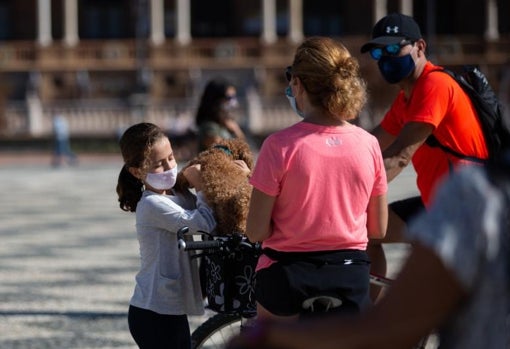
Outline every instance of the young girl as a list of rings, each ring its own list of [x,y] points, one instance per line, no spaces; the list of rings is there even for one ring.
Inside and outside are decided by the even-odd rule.
[[[159,127],[150,123],[139,123],[128,128],[120,139],[120,146],[124,164],[118,178],[117,191],[121,210],[136,212],[136,227],[140,247],[141,267],[136,277],[136,286],[130,302],[128,321],[131,334],[140,348],[175,348],[190,349],[190,332],[187,315],[203,315],[203,306],[196,262],[189,259],[189,255],[178,250],[176,235],[177,230],[183,226],[188,226],[191,231],[203,230],[212,231],[216,225],[212,210],[207,205],[200,191],[201,187],[199,167],[190,167],[184,173],[189,182],[193,185],[198,193],[196,197],[190,192],[178,192],[173,189],[177,175],[177,165],[169,139]]]

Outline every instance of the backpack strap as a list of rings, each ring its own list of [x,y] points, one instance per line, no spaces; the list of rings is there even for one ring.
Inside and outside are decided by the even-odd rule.
[[[454,150],[440,143],[438,139],[432,134],[430,135],[429,135],[425,142],[428,146],[433,147],[438,147],[445,152],[450,154],[460,159],[466,160],[477,163],[482,164],[486,164],[487,160],[472,156],[468,156]]]
[[[438,147],[445,152],[450,154],[460,159],[461,159],[481,164],[486,164],[487,160],[473,156],[469,156],[461,153],[451,148],[440,143],[438,139],[432,134],[426,139],[425,143],[431,147]],[[455,73],[449,70],[444,68],[434,69],[428,73],[437,72],[442,72],[451,76],[453,80],[460,85],[455,76]],[[464,86],[460,86],[462,90],[464,90]]]

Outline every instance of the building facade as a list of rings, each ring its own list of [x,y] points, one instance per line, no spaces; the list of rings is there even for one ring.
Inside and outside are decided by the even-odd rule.
[[[49,134],[51,115],[58,113],[66,115],[74,132],[111,135],[134,120],[147,119],[160,123],[178,133],[190,126],[194,107],[204,85],[211,76],[220,75],[230,78],[238,87],[243,104],[242,123],[256,133],[266,133],[287,124],[288,110],[283,92],[285,85],[283,70],[291,61],[296,47],[306,36],[323,35],[338,38],[358,57],[370,89],[370,101],[362,116],[366,126],[375,122],[387,106],[394,91],[382,82],[374,62],[359,53],[359,46],[369,38],[372,25],[387,13],[397,11],[414,16],[419,23],[428,42],[430,58],[437,63],[453,67],[468,64],[480,65],[504,100],[508,99],[509,84],[510,26],[505,15],[510,13],[510,2],[503,0],[454,0],[446,2],[425,0],[167,0],[0,0],[0,133],[5,137],[24,135],[37,137]]]

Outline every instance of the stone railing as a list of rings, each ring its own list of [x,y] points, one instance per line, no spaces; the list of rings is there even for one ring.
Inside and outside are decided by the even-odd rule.
[[[188,70],[194,67],[227,69],[263,67],[283,78],[281,69],[292,61],[295,46],[282,41],[270,46],[261,45],[257,38],[238,39],[194,40],[189,46],[180,46],[170,41],[158,47],[143,47],[142,43],[131,40],[99,41],[81,41],[75,48],[67,48],[58,42],[43,50],[33,42],[0,43],[0,71],[7,73],[14,72],[88,70],[123,71],[136,69],[142,58],[146,66],[155,71],[175,70]],[[40,101],[29,96],[26,101],[16,102],[3,99],[0,109],[0,134],[7,137],[22,135],[32,137],[45,136],[51,134],[51,117],[56,114],[64,114],[69,120],[72,132],[81,135],[115,135],[127,125],[139,120],[149,120],[180,132],[193,124],[194,101],[173,98],[166,103],[151,104],[141,107],[127,101],[93,99],[95,100]],[[502,67],[508,66],[510,54],[510,38],[504,38],[491,44],[475,37],[437,37],[429,43],[430,53],[436,63],[447,65],[480,64],[492,68],[491,82],[502,94],[502,99],[506,104],[510,99],[510,73],[501,74]],[[294,122],[295,118],[283,97],[283,88],[277,85],[285,82],[275,81],[275,92],[261,96],[260,91],[249,91],[244,105],[246,117],[244,124],[256,134],[266,134]],[[357,50],[367,37],[346,37],[341,39],[354,55],[359,55],[362,72],[367,79],[371,90],[368,121],[361,124],[372,125],[381,115],[395,92],[380,79],[376,64],[365,55],[361,56]],[[268,78],[265,85],[272,83]]]
[[[194,39],[190,45],[182,46],[170,40],[159,46],[152,46],[144,42],[131,39],[121,40],[83,40],[75,47],[67,47],[57,41],[48,47],[42,48],[32,41],[3,42],[0,46],[0,67],[1,71],[66,70],[115,70],[136,69],[142,58],[149,69],[188,69],[192,67],[227,67],[231,68],[263,66],[268,67],[284,67],[292,58],[296,46],[282,39],[273,45],[262,45],[258,38],[229,38],[225,39]],[[470,36],[439,36],[429,41],[430,52],[434,53],[440,64],[506,64],[510,56],[510,38],[505,37],[495,42],[485,42],[483,38]],[[358,48],[369,38],[365,36],[351,36],[340,38],[355,55],[359,55]]]
[[[176,99],[163,104],[154,104],[143,106],[130,104],[120,101],[113,100],[63,101],[44,106],[30,96],[25,103],[10,103],[4,110],[3,117],[0,121],[0,134],[5,138],[13,138],[20,137],[27,138],[49,137],[52,133],[52,118],[56,115],[63,115],[68,122],[71,134],[80,137],[117,137],[125,128],[134,123],[144,121],[155,123],[174,135],[183,135],[194,129],[194,118],[195,108],[194,101],[183,99]],[[237,114],[240,124],[254,134],[259,135],[265,135],[295,122],[297,118],[288,106],[287,102],[283,97],[279,100],[265,101],[259,102],[258,97],[251,97],[240,101],[241,107]]]

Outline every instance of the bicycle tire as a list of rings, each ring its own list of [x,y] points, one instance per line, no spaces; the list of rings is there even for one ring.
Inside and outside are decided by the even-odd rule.
[[[224,348],[229,339],[241,332],[241,315],[235,314],[216,314],[210,318],[193,331],[191,338],[191,349],[209,349]]]

